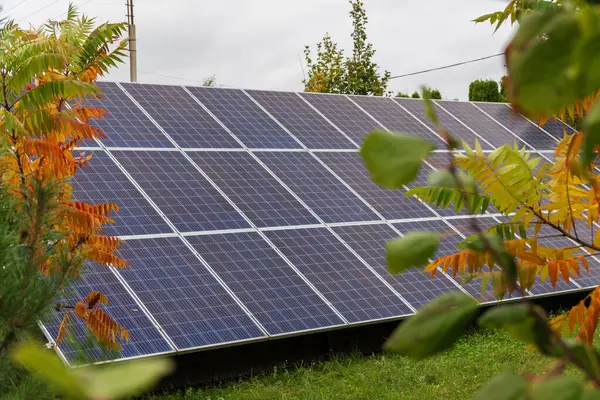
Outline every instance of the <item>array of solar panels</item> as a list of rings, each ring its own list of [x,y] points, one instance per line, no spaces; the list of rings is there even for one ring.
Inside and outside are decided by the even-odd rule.
[[[73,300],[81,299],[91,290],[101,290],[111,300],[106,310],[130,331],[131,339],[118,356],[126,358],[197,350],[406,317],[443,292],[461,290],[477,297],[482,295],[479,281],[463,285],[441,272],[434,279],[417,270],[393,277],[386,270],[384,242],[411,230],[426,229],[446,233],[438,254],[450,253],[468,230],[464,215],[433,209],[400,192],[384,190],[371,182],[357,151],[366,133],[378,128],[421,136],[443,148],[445,144],[425,117],[421,100],[408,99],[133,84],[99,83],[105,95],[94,104],[108,109],[109,117],[96,123],[108,136],[102,143],[87,143],[93,156],[90,168],[79,172],[73,182],[75,198],[92,203],[115,202],[121,207],[114,226],[107,227],[106,233],[126,239],[121,254],[132,266],[122,272],[93,265],[75,288]],[[477,138],[486,152],[513,141],[547,159],[567,127],[553,121],[541,128],[527,119],[513,115],[505,104],[438,101],[439,119],[453,134],[472,144]],[[600,275],[600,263],[591,258],[591,275],[560,285],[558,291],[579,290],[597,285]],[[446,163],[449,155],[441,150],[428,159],[425,169],[432,170]],[[66,343],[58,351],[70,363],[79,350]],[[548,283],[536,285],[529,295],[545,295],[555,292]],[[48,337],[56,337],[59,315],[44,324]],[[499,222],[496,214],[480,217],[483,225]],[[97,360],[101,355],[97,349],[87,349],[87,356]],[[83,337],[85,329],[78,325],[77,336]]]

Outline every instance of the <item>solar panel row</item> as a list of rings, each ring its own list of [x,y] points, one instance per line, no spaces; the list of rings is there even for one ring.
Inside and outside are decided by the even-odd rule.
[[[472,282],[463,286],[441,272],[431,279],[418,270],[397,276],[387,273],[384,246],[387,240],[412,230],[427,229],[445,233],[438,255],[451,252],[469,227],[453,211],[435,210],[400,192],[385,190],[372,182],[356,150],[366,133],[376,128],[417,134],[443,148],[443,143],[423,114],[423,103],[414,100],[129,84],[99,83],[106,96],[96,104],[107,109],[111,117],[97,122],[109,138],[100,145],[94,145],[92,167],[77,174],[73,181],[74,196],[89,202],[117,202],[121,209],[116,225],[107,228],[107,233],[126,238],[121,255],[131,263],[131,268],[119,272],[93,266],[76,288],[73,299],[84,297],[90,289],[101,290],[111,299],[108,311],[131,331],[131,341],[118,356],[124,358],[220,346],[380,320],[394,319],[409,315],[425,303],[449,290],[462,290],[477,297],[481,294],[480,284]],[[472,144],[477,137],[486,151],[513,140],[536,151],[550,151],[564,132],[556,122],[541,129],[531,122],[511,114],[507,105],[438,102],[441,121],[457,136]],[[572,290],[594,285],[600,275],[600,263],[593,259],[592,276],[559,289]],[[442,167],[448,154],[434,153],[422,173]],[[77,349],[71,344],[60,346],[65,359],[72,361]],[[51,336],[56,336],[59,316],[45,324]],[[548,284],[540,284],[535,295],[552,293]],[[86,351],[94,359],[101,357],[97,349]],[[82,338],[86,330],[78,325],[77,337]],[[493,221],[489,215],[480,221]]]

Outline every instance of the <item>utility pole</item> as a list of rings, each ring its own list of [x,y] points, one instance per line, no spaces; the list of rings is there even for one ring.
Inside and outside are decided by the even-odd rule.
[[[130,82],[137,82],[137,62],[136,39],[136,32],[134,20],[134,9],[133,0],[127,0],[126,2],[128,23],[129,41],[130,63]]]

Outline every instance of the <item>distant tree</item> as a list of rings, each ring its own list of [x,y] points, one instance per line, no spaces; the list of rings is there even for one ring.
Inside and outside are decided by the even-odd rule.
[[[442,98],[441,92],[439,90],[435,89],[430,91],[430,98],[436,100],[441,100]]]
[[[400,92],[400,91],[396,93],[395,97],[406,98],[410,98],[410,95],[408,93]]]
[[[469,101],[496,102],[500,102],[501,100],[498,82],[491,80],[477,80],[470,83],[469,90]]]
[[[353,49],[352,56],[344,58],[343,50],[338,48],[337,43],[333,42],[329,34],[325,34],[321,42],[317,44],[317,60],[312,60],[310,47],[306,46],[304,50],[305,59],[308,66],[308,77],[302,81],[307,92],[334,93],[381,96],[387,93],[386,89],[391,75],[389,71],[385,71],[382,76],[379,72],[379,66],[372,61],[375,51],[367,39],[366,26],[368,21],[363,2],[359,0],[349,0],[352,8],[349,14],[353,22],[353,31],[351,35],[353,42]]]
[[[207,87],[216,87],[216,75],[211,75],[211,76],[204,78],[203,81],[202,86]]]
[[[419,93],[416,90],[411,96],[411,98],[419,99],[420,97]]]

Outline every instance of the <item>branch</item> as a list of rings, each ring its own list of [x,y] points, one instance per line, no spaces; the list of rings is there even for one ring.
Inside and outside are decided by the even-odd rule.
[[[572,223],[574,232],[576,237],[578,241],[579,239],[577,232],[575,217],[574,218],[571,202],[569,191],[569,177],[570,173],[568,165],[569,161],[569,156],[572,148],[573,142],[573,140],[570,140],[569,145],[567,150],[566,159],[567,168],[566,175],[566,191],[569,210],[569,214],[571,218]]]

